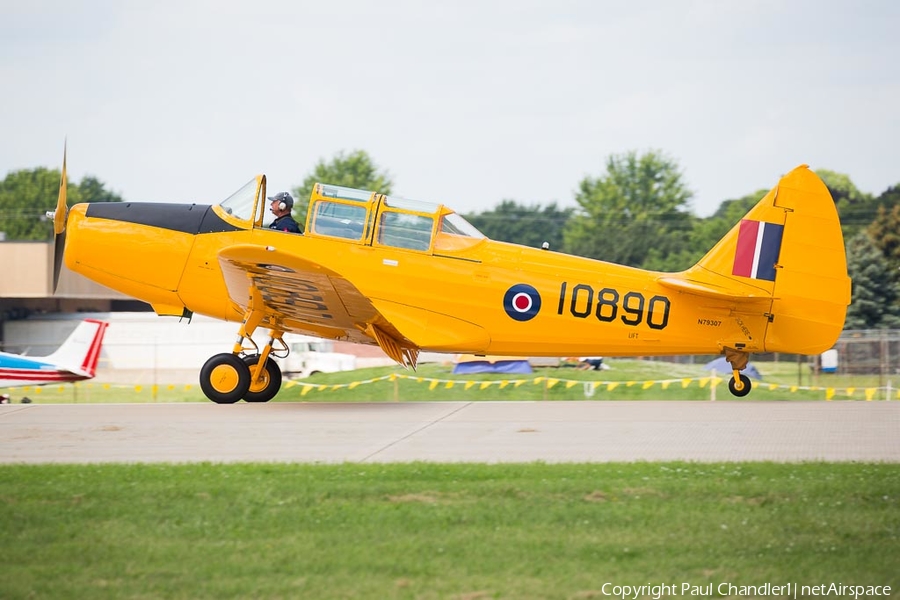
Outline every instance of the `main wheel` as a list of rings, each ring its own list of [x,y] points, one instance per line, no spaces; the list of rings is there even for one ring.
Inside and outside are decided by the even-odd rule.
[[[250,373],[249,369],[242,359],[234,354],[228,353],[216,354],[205,362],[200,372],[200,386],[206,396],[215,403],[224,404],[234,403],[241,399],[247,392],[250,386]]]
[[[743,397],[750,393],[751,387],[751,382],[748,376],[741,373],[739,374],[740,380],[740,389],[734,377],[731,378],[728,385],[729,386],[729,390],[734,396]]]
[[[259,378],[255,381],[251,381],[248,391],[243,396],[244,400],[248,402],[267,402],[277,394],[280,389],[282,381],[282,374],[280,368],[276,362],[268,357]],[[244,357],[243,361],[251,371],[251,379],[252,377],[252,369],[258,361],[258,355]]]

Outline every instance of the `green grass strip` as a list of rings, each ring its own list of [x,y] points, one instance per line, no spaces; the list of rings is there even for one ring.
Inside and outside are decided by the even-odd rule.
[[[611,370],[585,371],[569,368],[536,368],[532,374],[452,374],[452,364],[423,364],[415,371],[394,367],[375,367],[335,373],[320,373],[307,378],[285,382],[275,402],[340,402],[550,400],[725,400],[735,399],[726,388],[730,375],[716,377],[714,392],[712,375],[699,364],[682,364],[648,360],[610,359]],[[874,375],[814,375],[804,363],[756,363],[766,379],[753,382],[753,390],[745,400],[769,401],[774,400],[871,401],[900,400],[900,380],[893,382]],[[15,404],[24,396],[37,403],[208,402],[196,383],[184,384],[160,383],[111,384],[92,381],[72,384],[8,388]]]
[[[900,464],[658,463],[546,465],[412,464],[275,465],[255,464],[0,466],[0,598],[217,598],[527,598],[606,598],[613,585],[709,585],[818,584],[889,585],[900,590]]]

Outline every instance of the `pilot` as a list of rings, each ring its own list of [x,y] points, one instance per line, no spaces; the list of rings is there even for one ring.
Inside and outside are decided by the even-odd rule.
[[[269,228],[280,231],[284,231],[294,233],[302,233],[300,226],[291,215],[293,204],[293,197],[287,192],[281,192],[273,196],[267,198],[270,202],[270,211],[276,218],[269,226]]]

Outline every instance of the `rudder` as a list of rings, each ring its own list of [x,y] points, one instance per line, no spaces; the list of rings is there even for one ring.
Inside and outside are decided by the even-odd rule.
[[[786,213],[785,237],[779,258],[772,311],[774,318],[766,336],[766,350],[811,354],[818,354],[834,346],[843,328],[847,309],[851,299],[851,281],[848,277],[844,242],[838,214],[830,193],[822,180],[804,165],[793,170],[779,182],[774,206]]]
[[[721,291],[739,303],[744,299],[755,302],[771,300],[763,350],[804,354],[816,354],[831,348],[842,331],[850,296],[850,281],[846,269],[846,258],[839,218],[831,195],[824,183],[804,164],[784,176],[708,254],[682,276],[698,288]]]

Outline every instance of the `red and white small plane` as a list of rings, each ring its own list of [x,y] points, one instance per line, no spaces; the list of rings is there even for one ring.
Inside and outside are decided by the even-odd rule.
[[[103,339],[108,323],[92,319],[84,319],[57,350],[48,356],[29,357],[17,354],[0,352],[0,388],[70,382],[89,379],[95,376]]]

